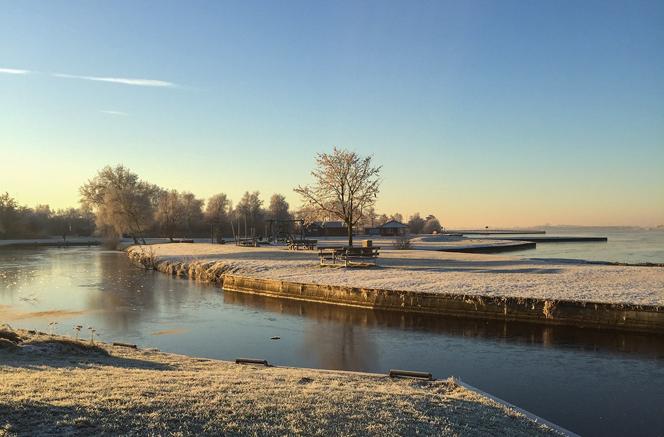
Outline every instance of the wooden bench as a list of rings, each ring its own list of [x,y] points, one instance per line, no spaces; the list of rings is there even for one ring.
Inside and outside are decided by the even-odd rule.
[[[343,261],[345,267],[355,264],[360,263],[376,265],[376,261],[379,254],[380,247],[350,247],[344,246],[342,247],[329,247],[319,248],[319,256],[321,265],[326,265],[335,264],[339,261]]]
[[[299,250],[303,249],[308,250],[314,250],[317,245],[318,240],[303,239],[305,240],[290,240],[288,243],[288,250]]]

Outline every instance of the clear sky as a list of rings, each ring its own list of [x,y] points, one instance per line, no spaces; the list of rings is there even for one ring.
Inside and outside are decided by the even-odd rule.
[[[154,184],[195,192],[200,198],[224,191],[237,200],[245,190],[260,190],[265,197],[281,191],[295,207],[299,203],[291,187],[308,182],[314,154],[336,145],[372,155],[383,167],[384,183],[377,207],[382,212],[436,214],[446,226],[508,226],[544,224],[653,225],[664,224],[664,1],[402,1],[180,1],[0,1],[0,188],[26,204],[48,203],[57,208],[78,204],[77,188],[106,164],[123,163]]]

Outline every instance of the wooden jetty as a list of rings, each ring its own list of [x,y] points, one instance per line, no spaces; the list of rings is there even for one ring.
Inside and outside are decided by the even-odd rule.
[[[448,233],[466,235],[466,234],[479,235],[505,235],[522,234],[526,235],[537,234],[544,234],[547,232],[543,230],[534,230],[530,229],[526,230],[522,229],[515,229],[503,230],[497,229],[491,230],[487,229],[465,230],[450,230],[446,229],[444,233]]]
[[[605,237],[586,237],[564,236],[522,236],[517,237],[505,236],[507,237],[493,238],[486,238],[489,239],[498,240],[521,241],[527,241],[540,243],[571,242],[607,242],[609,238]]]

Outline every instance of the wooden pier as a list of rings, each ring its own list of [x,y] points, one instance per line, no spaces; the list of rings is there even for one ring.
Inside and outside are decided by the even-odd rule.
[[[525,236],[515,237],[505,236],[507,237],[493,238],[488,238],[486,239],[501,240],[520,241],[524,241],[540,243],[571,242],[607,242],[609,238],[605,237],[586,237],[564,236],[537,236],[527,237]]]

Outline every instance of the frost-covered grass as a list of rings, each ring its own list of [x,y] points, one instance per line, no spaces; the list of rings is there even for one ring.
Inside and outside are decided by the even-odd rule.
[[[18,331],[18,336],[3,335],[0,329],[0,337],[14,348],[0,347],[0,435],[203,435],[415,435],[554,435],[552,430],[503,405],[458,385],[452,380],[431,381],[395,380],[379,375],[317,370],[239,365],[232,363],[100,344],[93,346],[70,339]]]
[[[525,297],[553,300],[570,300],[648,305],[664,305],[664,268],[608,265],[595,265],[542,260],[535,261],[500,255],[471,254],[420,250],[381,250],[378,267],[362,269],[328,268],[319,266],[317,253],[309,251],[289,251],[279,247],[241,248],[233,245],[191,244],[164,244],[151,246],[157,262],[166,262],[185,272],[194,265],[215,272],[304,283],[312,283],[395,290],[448,293],[467,295]],[[130,256],[140,255],[142,249],[131,247],[129,251]]]

